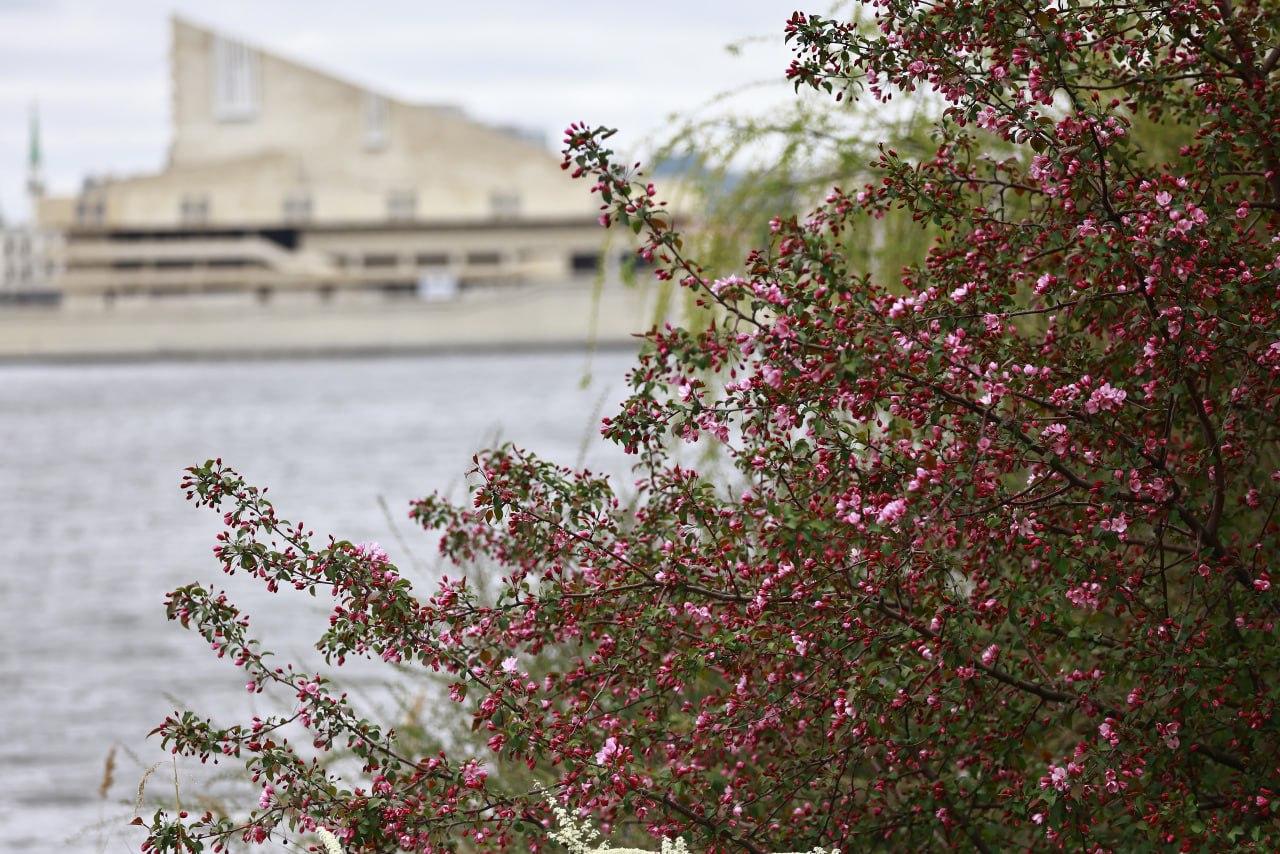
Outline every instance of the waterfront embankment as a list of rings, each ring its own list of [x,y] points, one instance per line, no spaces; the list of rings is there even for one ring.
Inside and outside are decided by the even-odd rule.
[[[474,291],[449,300],[387,299],[307,299],[275,298],[266,302],[191,298],[50,307],[13,307],[0,312],[0,361],[81,361],[276,356],[342,355],[625,346],[653,323],[653,290],[610,283],[597,287],[584,282]]]

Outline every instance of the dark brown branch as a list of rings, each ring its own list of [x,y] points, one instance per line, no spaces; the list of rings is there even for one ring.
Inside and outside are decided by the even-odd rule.
[[[660,799],[661,803],[669,807],[688,819],[706,828],[718,837],[727,836],[731,843],[739,846],[752,854],[767,854],[763,850],[746,840],[730,835],[722,828],[703,816],[697,814],[675,801],[668,794],[663,794]]]

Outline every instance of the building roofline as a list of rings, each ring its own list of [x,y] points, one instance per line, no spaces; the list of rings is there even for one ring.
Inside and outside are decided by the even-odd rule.
[[[283,54],[272,48],[264,47],[261,43],[202,23],[182,14],[174,13],[170,15],[170,27],[184,26],[213,37],[227,39],[245,44],[257,52],[316,76],[375,95],[386,100],[410,107],[448,111],[466,116],[460,104],[448,102],[429,103],[405,99],[388,93],[380,87],[371,86],[324,69],[307,61]]]

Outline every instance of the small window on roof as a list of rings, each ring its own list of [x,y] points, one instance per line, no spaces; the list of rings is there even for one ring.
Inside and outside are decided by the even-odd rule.
[[[313,204],[310,192],[304,190],[290,192],[284,197],[282,213],[285,221],[293,223],[308,222],[313,218]]]
[[[496,218],[504,219],[517,218],[520,213],[520,194],[512,191],[496,191],[491,194],[491,211]]]
[[[208,194],[204,193],[190,193],[183,195],[180,205],[180,221],[184,224],[205,224],[209,221],[210,206]]]
[[[407,221],[412,220],[416,217],[417,209],[417,195],[415,191],[411,190],[393,190],[387,194],[387,217],[394,221]]]

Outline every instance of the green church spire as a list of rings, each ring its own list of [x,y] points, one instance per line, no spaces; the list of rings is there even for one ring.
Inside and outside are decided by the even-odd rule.
[[[34,102],[30,108],[29,131],[30,136],[28,162],[28,193],[34,199],[43,195],[44,191],[42,153],[40,137],[38,107]]]

